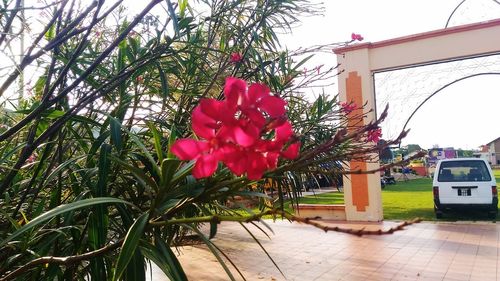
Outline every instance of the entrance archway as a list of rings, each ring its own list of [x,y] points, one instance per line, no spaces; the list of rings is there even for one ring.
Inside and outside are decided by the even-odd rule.
[[[372,43],[363,43],[335,49],[337,60],[341,67],[341,72],[338,78],[338,84],[341,101],[353,101],[358,104],[366,104],[366,110],[376,109],[375,90],[373,77],[376,72],[386,71],[434,63],[465,59],[500,53],[500,19],[489,21],[459,26]],[[349,175],[348,179],[344,181],[344,194],[346,219],[360,221],[379,221],[383,219],[383,215],[379,172],[374,174],[359,174]],[[371,170],[380,168],[378,162],[349,162],[350,169],[358,168]],[[376,110],[368,113],[368,118],[362,121],[366,124],[376,118]]]

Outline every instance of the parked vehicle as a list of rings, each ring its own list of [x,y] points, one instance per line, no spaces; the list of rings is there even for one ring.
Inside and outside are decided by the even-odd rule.
[[[383,176],[382,178],[381,176],[380,180],[381,184],[381,188],[384,189],[386,185],[386,181]]]
[[[381,178],[383,178],[386,184],[396,184],[396,180],[395,180],[394,176],[384,176]]]
[[[487,211],[490,218],[495,218],[498,211],[498,199],[496,181],[489,163],[483,159],[473,158],[458,158],[454,159],[442,159],[437,165],[433,180],[433,185],[434,207],[436,218],[441,218],[445,211],[453,209],[462,210],[468,208],[472,208]]]

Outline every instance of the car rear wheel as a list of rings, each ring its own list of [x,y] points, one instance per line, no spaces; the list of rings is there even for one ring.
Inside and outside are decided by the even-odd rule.
[[[496,219],[497,215],[497,212],[493,211],[491,211],[490,213],[489,211],[488,218],[492,219]]]
[[[491,219],[496,219],[498,211],[498,207],[494,207],[488,214],[488,217]]]
[[[436,218],[437,219],[442,219],[443,217],[443,212],[438,209],[435,207],[434,206],[434,210]]]
[[[441,211],[437,211],[435,214],[436,218],[438,219],[442,219],[443,217],[443,213]]]

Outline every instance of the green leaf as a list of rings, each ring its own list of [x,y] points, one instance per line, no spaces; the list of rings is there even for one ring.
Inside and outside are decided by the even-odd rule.
[[[210,224],[210,228],[209,239],[210,239],[214,238],[217,232],[217,230],[218,224],[216,222],[212,222],[211,220]]]
[[[56,25],[54,24],[52,24],[50,28],[49,28],[45,34],[45,39],[48,41],[52,41],[50,40],[54,39],[55,35],[55,31]]]
[[[155,264],[159,266],[162,270],[171,280],[182,281],[186,281],[188,280],[183,269],[176,256],[171,249],[162,238],[156,235],[154,241],[155,245],[147,244],[143,244],[143,254],[152,260]]]
[[[44,76],[40,76],[37,81],[36,81],[33,89],[34,91],[35,96],[40,96],[40,98],[43,94],[43,92],[46,82],[47,82],[47,78],[44,74]]]
[[[176,36],[179,36],[179,29],[178,22],[178,18],[176,14],[172,4],[170,0],[166,0],[168,11],[169,14],[172,19],[172,21]]]
[[[145,281],[146,279],[145,264],[145,260],[143,255],[140,250],[141,249],[137,249],[129,262],[128,266],[127,266],[125,271],[122,275],[122,279],[128,281],[138,281],[142,280]]]
[[[272,199],[273,198],[269,196],[264,193],[251,191],[239,191],[234,193],[234,195],[237,195],[247,197],[259,197],[268,199]]]
[[[69,166],[74,164],[76,162],[87,156],[85,155],[83,155],[78,157],[69,159],[66,161],[62,163],[56,168],[52,171],[46,179],[45,182],[48,183],[55,177],[57,176],[64,170]]]
[[[171,148],[173,144],[177,138],[177,132],[176,128],[174,124],[172,124],[172,126],[170,130],[170,134],[168,142],[168,149],[167,158],[173,158],[176,156],[171,152]]]
[[[196,162],[195,160],[191,160],[191,161],[183,165],[174,175],[172,182],[174,182],[174,183],[186,177],[190,172],[194,166],[194,165]]]
[[[226,45],[226,41],[225,37],[222,37],[222,35],[219,41],[219,49],[223,52],[225,51]]]
[[[93,142],[91,147],[87,154],[87,158],[86,165],[88,166],[92,166],[91,164],[93,161],[93,157],[97,152],[101,145],[107,139],[111,132],[107,131],[103,133]]]
[[[152,122],[147,122],[147,125],[151,131],[153,136],[154,142],[154,146],[160,163],[162,163],[163,159],[163,152],[161,142],[161,135],[157,129]]]
[[[161,165],[162,175],[161,186],[162,188],[166,188],[171,182],[173,177],[181,162],[180,160],[176,159],[164,159]]]
[[[147,224],[149,215],[148,213],[144,213],[136,219],[133,225],[132,225],[127,233],[119,254],[114,271],[113,279],[114,281],[118,280],[126,269],[127,266],[134,255],[136,251],[139,244],[141,238],[144,234],[144,229]]]
[[[282,52],[280,55],[279,59],[279,63],[280,69],[283,74],[285,74],[287,69],[285,65],[285,62],[286,56],[285,52]]]
[[[169,199],[161,203],[161,205],[157,206],[157,210],[160,214],[161,213],[169,212],[170,209],[180,205],[183,204],[181,203],[185,201],[188,199],[182,199],[184,200],[178,199]]]
[[[91,206],[95,206],[103,204],[118,204],[118,203],[130,205],[135,207],[132,203],[125,201],[121,199],[108,197],[101,197],[99,198],[93,198],[77,201],[67,204],[63,204],[33,219],[28,223],[17,230],[5,239],[0,242],[0,248],[10,241],[11,241],[27,231],[59,215],[75,210],[85,208]]]
[[[276,268],[281,273],[284,278],[285,276],[282,271],[274,260],[257,238],[243,223],[240,223],[240,224],[249,234],[259,246],[264,252],[268,257]]]
[[[175,278],[175,280],[179,280],[182,281],[187,280],[187,276],[185,274],[181,265],[176,257],[176,256],[171,249],[160,236],[155,236],[155,244],[158,249],[162,254],[171,268],[172,274]]]
[[[93,208],[89,222],[88,232],[90,248],[94,250],[101,248],[105,245],[107,236],[109,221],[108,213],[106,207],[102,205],[98,205]],[[92,190],[92,195],[95,197],[105,197],[107,194],[107,185],[110,165],[109,154],[111,150],[111,146],[109,144],[103,143],[100,150],[98,170],[98,179],[97,183]],[[107,275],[105,268],[105,262],[103,257],[99,256],[90,261],[91,275],[94,278],[101,280],[105,280]]]
[[[295,65],[293,69],[294,71],[298,69],[300,67],[315,55],[310,55],[308,56]]]
[[[26,143],[24,142],[22,142],[11,150],[7,152],[4,151],[3,150],[1,155],[3,156],[0,160],[0,164],[5,162],[10,159],[12,155],[20,150],[26,146]],[[7,146],[6,147],[7,149]]]
[[[41,214],[42,213],[45,206],[46,198],[43,198],[39,201],[41,202],[38,202],[36,207],[33,213],[33,215],[37,216]]]
[[[165,100],[169,95],[169,90],[168,81],[166,75],[163,70],[160,64],[157,64],[157,66],[159,73],[161,83],[162,87],[162,95]]]
[[[155,245],[152,245],[148,243],[144,243],[142,240],[139,246],[139,247],[143,255],[157,265],[164,273],[167,276],[168,280],[181,280],[179,279],[175,279],[172,274],[170,266],[161,252],[157,249]]]
[[[323,111],[323,99],[321,95],[318,98],[318,105],[317,103],[318,107],[317,118],[320,119],[322,115]]]
[[[1,214],[6,218],[8,219],[11,224],[16,230],[20,228],[20,226],[19,224],[16,220],[12,219],[13,218],[2,209],[0,207],[0,214]]]
[[[182,224],[185,226],[190,229],[198,235],[204,242],[208,247],[209,249],[216,258],[223,268],[230,279],[230,280],[234,281],[236,280],[235,278],[229,269],[220,255],[219,256],[218,250],[208,238],[197,228],[193,226],[186,224]]]
[[[114,145],[119,152],[122,150],[123,144],[121,136],[121,125],[119,121],[116,118],[110,117],[110,124],[111,140]]]
[[[151,164],[153,169],[156,174],[160,174],[160,168],[156,163],[156,162],[150,152],[145,146],[142,142],[137,136],[137,135],[131,132],[124,128],[121,129],[126,132],[130,138],[138,147],[143,153],[141,154],[145,157],[146,157]]]
[[[110,163],[109,155],[111,151],[111,147],[107,144],[103,143],[101,147],[99,159],[99,164],[98,169],[99,167],[98,180],[97,185],[95,190],[93,196],[98,197],[105,197],[106,195],[106,191],[107,181],[109,173]]]
[[[127,163],[121,159],[111,155],[110,154],[109,158],[116,162],[136,176],[136,178],[143,182],[143,183],[149,187],[155,189],[153,190],[158,190],[158,186],[154,180],[143,172],[142,170]]]
[[[185,10],[187,6],[188,2],[188,0],[179,0],[178,2],[180,14],[181,17],[184,17],[185,15]]]

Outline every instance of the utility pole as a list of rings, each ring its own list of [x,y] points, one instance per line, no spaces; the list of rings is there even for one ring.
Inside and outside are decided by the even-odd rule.
[[[25,15],[25,5],[24,0],[21,0],[21,5],[20,3],[21,8],[20,13],[21,27],[20,25],[21,30],[20,39],[20,48],[19,61],[19,65],[20,65],[24,58],[25,40],[25,20],[26,22]],[[20,103],[23,97],[25,88],[24,81],[24,71],[20,69],[19,78],[19,103]]]

